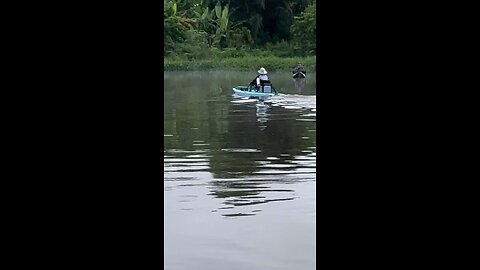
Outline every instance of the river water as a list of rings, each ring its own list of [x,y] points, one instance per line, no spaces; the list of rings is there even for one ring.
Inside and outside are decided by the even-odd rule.
[[[232,86],[247,85],[256,74],[254,68],[252,72],[222,72],[218,71],[184,72],[164,72],[164,257],[166,270],[250,270],[315,269],[316,261],[316,94],[316,82],[314,73],[305,80],[296,81],[286,72],[268,73],[273,85],[280,95],[264,100],[243,98],[233,95]]]

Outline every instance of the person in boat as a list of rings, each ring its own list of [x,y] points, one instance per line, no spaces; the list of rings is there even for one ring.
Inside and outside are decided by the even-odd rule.
[[[301,72],[301,73],[306,74],[306,71],[304,67],[301,63],[298,63],[295,67],[292,72],[294,74]]]
[[[257,92],[261,89],[262,90],[263,90],[263,86],[268,85],[266,84],[271,85],[271,83],[267,75],[267,72],[265,68],[263,67],[262,66],[258,72],[259,74],[250,82],[249,86],[254,87],[255,87]]]

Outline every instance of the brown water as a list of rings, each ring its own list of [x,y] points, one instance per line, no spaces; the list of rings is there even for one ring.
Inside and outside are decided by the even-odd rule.
[[[255,72],[164,72],[164,79],[164,206],[164,246],[165,269],[170,270],[184,269],[188,270],[283,269],[315,269],[316,233],[316,207],[315,203],[316,173],[316,82],[313,74],[303,81],[294,81],[289,73],[275,73],[269,74],[274,86],[280,94],[267,100],[248,99],[234,96],[231,87],[247,84],[254,78]]]

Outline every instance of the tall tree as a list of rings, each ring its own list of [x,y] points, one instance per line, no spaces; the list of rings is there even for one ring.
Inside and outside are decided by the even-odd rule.
[[[312,5],[308,6],[300,16],[296,17],[294,22],[291,28],[291,33],[292,31],[294,37],[294,41],[301,46],[301,48],[312,54],[316,54],[316,2],[314,1]]]

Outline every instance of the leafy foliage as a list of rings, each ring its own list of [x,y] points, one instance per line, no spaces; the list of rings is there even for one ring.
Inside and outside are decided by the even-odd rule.
[[[183,58],[192,59],[204,59],[210,53],[235,48],[240,56],[246,52],[252,54],[254,49],[270,50],[270,54],[280,56],[296,56],[315,53],[316,21],[315,23],[316,6],[315,1],[303,0],[164,0],[164,52],[166,57],[176,57],[182,55]]]
[[[307,7],[303,13],[299,16],[295,18],[295,21],[291,28],[291,30],[294,36],[296,44],[300,44],[302,48],[315,55],[316,49],[316,3],[314,3]]]

